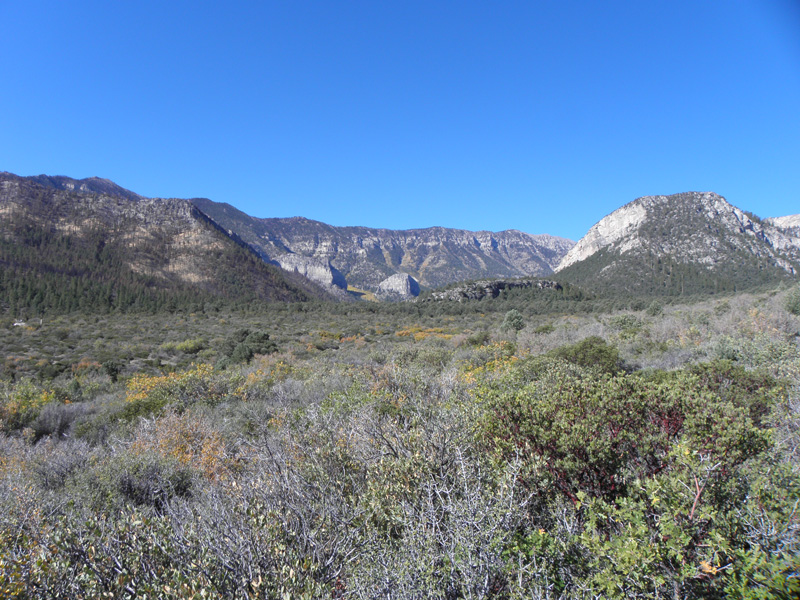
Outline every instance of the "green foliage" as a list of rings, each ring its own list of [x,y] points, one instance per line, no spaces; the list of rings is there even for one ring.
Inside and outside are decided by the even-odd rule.
[[[663,304],[657,300],[653,300],[649,305],[646,310],[646,314],[651,317],[655,317],[660,316],[663,312]]]
[[[56,400],[56,394],[52,389],[40,387],[30,380],[26,380],[15,386],[0,383],[0,431],[16,431],[28,426],[37,418],[43,408]]]
[[[522,330],[525,326],[525,321],[523,316],[517,309],[510,309],[505,315],[501,328],[503,330],[516,332]]]
[[[588,586],[596,592],[612,598],[652,597],[674,593],[691,597],[719,597],[735,588],[746,598],[757,588],[762,597],[783,597],[798,585],[791,575],[791,551],[775,551],[774,526],[768,527],[757,542],[752,533],[768,514],[793,549],[800,543],[789,523],[800,497],[800,479],[788,470],[758,467],[770,461],[771,437],[764,418],[784,389],[774,380],[723,361],[691,367],[683,371],[612,375],[566,368],[565,362],[544,367],[540,359],[529,359],[516,364],[510,373],[480,389],[489,411],[481,426],[480,438],[487,441],[487,449],[506,462],[523,455],[529,467],[523,470],[528,485],[538,490],[555,489],[571,501],[582,523],[581,543],[589,558]]]
[[[609,344],[599,336],[591,336],[573,345],[563,346],[553,351],[550,355],[582,367],[590,368],[605,373],[613,374],[625,368],[617,348]]]
[[[254,331],[245,328],[233,331],[220,347],[217,365],[221,369],[233,364],[249,363],[255,354],[266,355],[277,351],[277,345],[270,338],[269,334],[261,331]]]
[[[539,334],[545,334],[552,333],[555,329],[552,323],[548,323],[538,327],[534,329],[534,333]]]
[[[122,366],[119,361],[111,360],[103,362],[102,367],[104,371],[110,378],[112,382],[116,382],[120,373]]]
[[[467,343],[473,346],[479,347],[488,343],[491,338],[489,332],[485,331],[481,331],[470,335],[467,339]]]

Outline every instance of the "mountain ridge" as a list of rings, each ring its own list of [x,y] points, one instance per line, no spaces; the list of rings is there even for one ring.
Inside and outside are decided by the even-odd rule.
[[[376,290],[383,281],[395,274],[411,274],[423,287],[431,288],[459,281],[489,276],[506,277],[532,276],[549,274],[574,241],[545,234],[534,235],[515,230],[499,232],[461,230],[437,226],[419,229],[397,230],[359,226],[335,226],[303,217],[275,218],[252,217],[230,205],[205,199],[192,199],[195,204],[229,231],[236,233],[269,260],[277,260],[280,255],[293,254],[328,262],[352,284],[365,289]]]

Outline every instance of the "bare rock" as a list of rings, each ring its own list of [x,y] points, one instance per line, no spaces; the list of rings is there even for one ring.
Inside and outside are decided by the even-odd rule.
[[[412,298],[418,296],[420,292],[420,287],[417,281],[409,275],[404,273],[397,273],[382,281],[378,286],[376,296],[382,299],[396,299],[403,300]]]
[[[286,254],[274,257],[273,261],[286,271],[296,272],[321,285],[326,289],[335,288],[342,290],[347,290],[347,282],[344,276],[327,261],[313,258],[296,254]]]

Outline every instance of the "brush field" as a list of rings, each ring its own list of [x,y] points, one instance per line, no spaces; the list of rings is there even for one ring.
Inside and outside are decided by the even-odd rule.
[[[7,318],[0,329],[0,595],[6,598],[498,598],[791,598],[800,594],[798,563],[800,552],[800,289],[784,287],[771,291],[696,299],[682,304],[656,299],[603,301],[544,292],[459,304],[297,303],[180,312],[31,315],[23,323]]]

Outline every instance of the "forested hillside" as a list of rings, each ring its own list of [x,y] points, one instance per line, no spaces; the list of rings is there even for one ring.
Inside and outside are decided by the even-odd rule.
[[[57,189],[5,173],[0,180],[0,310],[16,315],[37,315],[50,312],[156,310],[201,306],[206,302],[243,303],[274,300],[289,301],[325,297],[324,293],[306,280],[264,263],[244,244],[233,239],[188,202],[177,200],[145,199]]]

